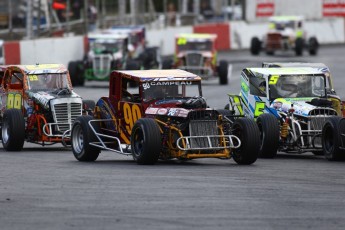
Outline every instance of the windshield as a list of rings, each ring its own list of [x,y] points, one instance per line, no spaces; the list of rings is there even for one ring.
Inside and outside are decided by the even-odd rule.
[[[98,41],[94,41],[91,45],[92,50],[97,54],[106,53],[115,53],[121,50],[123,50],[124,46],[124,44],[123,40],[96,40]]]
[[[177,81],[172,81],[174,82],[152,82],[144,83],[143,86],[143,101],[147,101],[155,99],[162,99],[167,98],[174,99],[189,97],[202,96],[201,93],[201,87],[200,82],[182,81],[181,82]]]
[[[282,76],[271,76],[269,81],[270,91],[270,99],[283,98],[307,97],[318,97],[325,96],[325,75],[284,75]]]
[[[275,29],[278,30],[286,30],[284,29],[289,28],[294,29],[295,27],[295,22],[293,21],[281,21],[277,22],[273,22],[274,24]]]
[[[52,90],[56,89],[69,88],[67,73],[44,73],[46,74],[42,74],[28,75],[28,82],[29,90],[47,90],[51,89]]]
[[[190,50],[197,51],[212,51],[212,42],[210,41],[204,41],[200,42],[194,41],[193,42],[189,41],[187,43],[183,44],[179,44],[178,47],[179,51],[192,51]]]

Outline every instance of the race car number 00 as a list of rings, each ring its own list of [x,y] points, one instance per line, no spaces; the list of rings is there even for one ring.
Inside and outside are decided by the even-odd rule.
[[[138,105],[136,104],[131,105],[127,103],[125,103],[123,107],[124,120],[125,120],[126,125],[126,129],[128,133],[131,133],[131,131],[134,125],[135,121],[142,117],[141,112],[141,111]]]
[[[7,100],[7,109],[13,108],[16,109],[21,109],[22,105],[22,95],[17,93],[10,93],[9,95],[8,93]]]

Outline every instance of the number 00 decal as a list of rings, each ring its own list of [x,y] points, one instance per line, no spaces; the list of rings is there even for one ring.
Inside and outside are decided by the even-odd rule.
[[[135,121],[141,118],[141,112],[140,107],[136,104],[131,105],[127,103],[125,103],[123,107],[124,120],[125,120],[126,125],[126,129],[128,133],[131,133],[131,131],[134,125]]]
[[[8,93],[7,102],[7,106],[6,104],[7,109],[13,108],[17,109],[21,109],[22,107],[22,95],[17,93],[10,93],[9,95]]]

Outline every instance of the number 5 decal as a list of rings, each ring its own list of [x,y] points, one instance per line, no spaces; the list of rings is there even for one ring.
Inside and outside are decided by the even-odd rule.
[[[136,120],[137,120],[142,117],[140,107],[136,104],[132,104],[132,107],[130,104],[126,103],[123,106],[123,110],[124,118],[126,125],[126,129],[129,134],[130,134]]]
[[[264,113],[265,105],[265,103],[261,101],[256,101],[255,106],[254,116],[255,118]]]
[[[9,95],[8,93],[7,99],[7,103],[6,108],[9,109],[11,108],[20,109],[22,108],[22,95],[18,93],[10,93]]]

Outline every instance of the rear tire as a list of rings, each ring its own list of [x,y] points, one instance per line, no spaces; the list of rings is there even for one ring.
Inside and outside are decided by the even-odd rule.
[[[257,37],[253,37],[251,40],[251,44],[250,49],[252,55],[259,55],[259,54],[261,50],[261,42]]]
[[[88,123],[91,119],[94,119],[90,116],[79,116],[75,121],[72,128],[71,137],[72,150],[75,157],[78,161],[85,161],[87,162],[94,161],[98,158],[100,151],[100,149],[94,146],[90,146],[90,142],[96,142],[97,138],[91,129]],[[95,128],[97,132],[97,127],[95,127]]]
[[[308,46],[309,50],[309,54],[311,55],[315,55],[317,54],[319,45],[317,39],[315,37],[311,37],[309,40]]]
[[[267,113],[263,113],[265,114],[262,114],[258,117],[256,122],[260,132],[260,138],[261,142],[259,150],[259,157],[268,158],[274,158],[277,154],[277,153],[279,146],[280,126],[279,128],[278,120],[274,115]]]
[[[142,118],[137,120],[134,125],[132,130],[131,137],[131,147],[133,158],[138,164],[149,165],[155,164],[158,160],[160,154],[161,148],[161,136],[160,129],[157,123],[153,119],[147,118]]]
[[[218,68],[219,82],[220,85],[224,85],[228,84],[228,62],[226,61],[220,61],[219,64]]]
[[[7,109],[9,110],[5,110],[3,117],[2,128],[1,132],[2,134],[2,142],[3,146],[6,151],[20,151],[23,149],[25,138],[25,122],[23,114],[21,110],[15,109]]]
[[[295,42],[295,52],[297,56],[301,56],[303,55],[304,41],[302,38],[297,38]]]
[[[173,61],[169,59],[167,60],[163,60],[162,65],[162,69],[172,69],[173,63]]]
[[[241,165],[248,165],[252,164],[257,160],[259,152],[260,142],[260,133],[258,127],[252,119],[246,118],[239,118],[233,123],[232,128],[232,134],[236,136],[241,140],[241,144],[239,148],[232,150],[232,156],[235,162]]]
[[[340,125],[341,117],[330,117],[326,122],[323,127],[322,132],[322,145],[325,156],[329,161],[336,161],[343,160],[345,155],[345,151],[338,147],[342,147],[341,142],[340,136],[341,132],[345,132],[345,130],[341,129]]]

